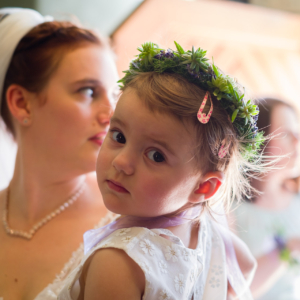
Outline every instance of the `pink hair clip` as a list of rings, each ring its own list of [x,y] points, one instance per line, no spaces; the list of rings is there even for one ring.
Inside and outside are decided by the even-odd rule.
[[[197,114],[197,117],[199,121],[203,124],[205,124],[209,121],[213,111],[213,104],[210,93],[207,91],[204,98],[202,103]],[[208,96],[210,99],[211,106],[209,111],[208,114],[203,113],[203,110],[206,104]]]
[[[225,139],[224,139],[221,144],[221,146],[218,152],[218,157],[220,158],[224,158],[226,155],[228,151],[230,144],[229,142],[229,146],[228,144],[226,148],[225,147]]]

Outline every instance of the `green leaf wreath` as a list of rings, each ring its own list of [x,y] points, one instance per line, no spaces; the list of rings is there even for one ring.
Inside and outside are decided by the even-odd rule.
[[[246,100],[244,93],[234,79],[222,73],[214,63],[209,63],[205,56],[207,51],[200,48],[186,51],[175,41],[176,51],[169,49],[165,50],[161,48],[156,44],[151,42],[147,42],[138,48],[139,54],[130,64],[129,70],[124,71],[125,75],[119,82],[122,90],[134,78],[137,73],[142,72],[175,73],[179,74],[192,83],[197,85],[203,90],[211,92],[219,101],[230,117],[232,123],[243,146],[243,155],[250,158],[257,153],[264,141],[263,132],[258,132],[257,122],[259,111],[258,107],[250,100]]]

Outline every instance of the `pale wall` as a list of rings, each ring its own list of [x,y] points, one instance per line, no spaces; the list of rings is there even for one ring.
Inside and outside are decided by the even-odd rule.
[[[55,17],[59,19],[64,19],[72,14],[78,17],[81,22],[86,26],[99,29],[102,33],[107,35],[111,34],[116,28],[143,0],[73,0],[36,0],[36,9],[43,14],[53,15]]]

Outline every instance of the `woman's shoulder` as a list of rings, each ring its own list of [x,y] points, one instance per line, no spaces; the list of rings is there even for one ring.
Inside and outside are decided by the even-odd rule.
[[[81,267],[81,263],[84,257],[84,246],[82,242],[77,249],[73,252],[69,259],[65,264],[62,270],[56,276],[53,282],[52,282],[42,291],[38,295],[34,300],[39,300],[52,299],[56,298],[63,288],[68,282],[69,277],[72,272],[77,272]],[[112,221],[116,218],[116,215],[110,212],[108,212],[104,217],[99,220],[98,224],[95,225],[95,229],[104,226]]]
[[[7,187],[0,190],[0,199],[6,198],[5,197],[7,191]]]
[[[3,212],[5,204],[5,200],[7,193],[7,188],[0,190],[0,212]]]

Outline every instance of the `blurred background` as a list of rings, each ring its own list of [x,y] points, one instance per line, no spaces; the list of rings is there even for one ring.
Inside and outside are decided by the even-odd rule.
[[[103,34],[111,37],[111,42],[116,55],[116,61],[120,77],[122,77],[122,71],[127,69],[130,61],[138,52],[136,48],[146,41],[156,42],[164,48],[174,48],[174,39],[186,50],[193,46],[207,50],[207,57],[213,58],[217,66],[225,72],[238,79],[250,92],[255,98],[277,98],[291,104],[299,114],[300,105],[300,0],[186,0],[45,0],[0,0],[0,7],[23,7],[32,8],[44,15],[50,15],[59,20],[79,21],[86,27],[97,30]],[[277,282],[273,282],[272,296],[268,294],[259,300],[300,300],[300,232],[299,209],[291,205],[286,209],[276,212],[260,210],[259,205],[245,204],[249,214],[250,226],[245,232],[256,224],[259,229],[253,234],[256,246],[258,233],[262,236],[261,240],[274,243],[273,229],[280,223],[285,231],[295,233],[298,245],[299,263],[295,273],[287,277],[285,273]],[[7,186],[13,173],[16,146],[6,132],[0,119],[0,190]],[[287,176],[283,184],[288,187],[299,205],[300,178],[299,163],[293,163],[297,170],[297,177]],[[299,131],[284,135],[280,142],[282,147],[290,140],[295,141],[292,147],[296,147],[300,139]],[[288,284],[292,283],[293,288],[282,286],[283,277]],[[261,223],[260,228],[257,224],[258,218]],[[284,114],[279,118],[284,122]],[[289,292],[293,292],[292,296],[286,296]],[[286,240],[291,237],[287,233]],[[270,257],[267,251],[266,257]]]
[[[120,76],[123,70],[127,69],[129,62],[137,53],[136,47],[146,41],[150,40],[158,43],[165,47],[174,48],[173,40],[177,41],[186,49],[191,49],[192,45],[208,50],[208,57],[213,57],[217,65],[225,72],[234,76],[257,97],[276,97],[292,103],[299,109],[300,105],[299,97],[300,93],[300,0],[252,0],[230,1],[198,0],[192,1],[176,0],[52,0],[0,0],[0,7],[11,6],[34,8],[44,15],[51,15],[58,19],[66,19],[73,20],[77,17],[83,25],[98,30],[104,34],[111,36],[113,48],[117,55],[117,63]],[[15,149],[11,142],[4,137],[5,133],[1,129],[0,134],[0,156],[6,158],[0,160],[0,189],[6,186],[12,172],[12,163]],[[1,174],[5,172],[5,179]]]
[[[195,45],[208,50],[208,57],[213,57],[217,65],[226,72],[236,77],[256,95],[261,97],[268,96],[279,97],[299,105],[300,79],[300,0],[252,0],[230,1],[198,0],[192,1],[174,0],[52,0],[0,0],[0,7],[7,6],[17,6],[34,8],[44,15],[51,15],[58,19],[69,19],[74,20],[75,16],[87,27],[97,29],[104,34],[111,36],[113,45],[118,57],[117,61],[119,72],[127,68],[129,62],[137,52],[136,47],[149,39],[166,47],[174,47],[173,40],[178,41],[184,48],[188,49]]]

